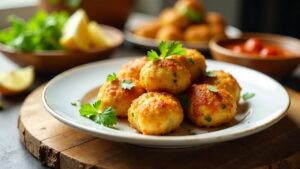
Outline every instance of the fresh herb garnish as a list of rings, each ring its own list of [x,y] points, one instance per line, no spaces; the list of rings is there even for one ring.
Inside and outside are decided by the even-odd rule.
[[[121,87],[124,89],[126,89],[131,90],[134,86],[135,88],[135,85],[132,81],[128,80],[123,80],[121,84]]]
[[[207,114],[204,118],[207,122],[211,122],[212,120],[213,119],[209,116]]]
[[[30,52],[36,51],[53,50],[59,50],[63,49],[59,42],[62,35],[62,30],[65,23],[69,15],[65,12],[54,12],[50,14],[43,11],[38,12],[27,22],[21,18],[14,16],[9,16],[8,19],[11,25],[9,28],[0,31],[0,42],[19,51]]]
[[[85,104],[81,105],[81,107],[79,111],[81,116],[83,116],[92,120],[97,123],[105,126],[110,127],[114,126],[117,122],[116,112],[114,111],[112,107],[106,107],[104,111],[100,113],[98,113],[99,108],[101,105],[101,101],[98,101],[93,104]]]
[[[160,56],[156,51],[152,50],[151,50],[147,52],[148,60],[153,61],[166,58],[172,55],[185,55],[186,53],[186,52],[183,48],[181,43],[176,41],[174,42],[169,43],[165,41],[162,41],[159,45]]]
[[[193,9],[187,7],[183,7],[183,5],[179,10],[182,14],[186,16],[191,22],[201,22],[203,20],[203,16],[200,13]]]
[[[106,79],[107,82],[111,82],[112,81],[117,80],[117,76],[116,73],[111,73],[113,74],[109,74]]]
[[[214,72],[210,71],[207,71],[206,74],[207,77],[216,77],[217,76]]]
[[[242,99],[245,101],[246,101],[254,97],[255,95],[255,93],[245,93],[242,95]]]
[[[193,64],[195,64],[195,62],[193,58],[188,58],[188,61]]]
[[[215,86],[209,85],[208,87],[208,91],[209,90],[212,92],[218,92],[218,90]]]

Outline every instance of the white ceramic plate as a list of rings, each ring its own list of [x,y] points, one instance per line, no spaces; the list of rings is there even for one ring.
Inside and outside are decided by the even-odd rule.
[[[125,35],[125,39],[131,43],[149,49],[157,48],[157,47],[160,42],[160,41],[154,39],[148,38],[143,37],[135,35],[133,32],[137,27],[139,25],[143,23],[146,23],[150,21],[155,19],[155,17],[148,15],[137,13],[133,13],[135,14],[130,15],[129,19],[128,19],[126,24],[124,33]],[[181,41],[181,42],[185,47],[190,48],[197,49],[201,51],[207,51],[208,49],[208,41],[198,42],[193,42]],[[227,26],[225,31],[226,35],[230,38],[238,38],[242,34],[240,30],[238,28],[231,26]]]
[[[213,70],[222,69],[233,74],[243,88],[242,93],[249,92],[253,92],[257,95],[246,103],[241,101],[238,115],[236,117],[236,123],[230,126],[215,129],[197,128],[185,122],[180,129],[170,135],[164,136],[153,136],[143,135],[130,128],[126,120],[120,120],[114,128],[110,128],[99,125],[90,120],[80,116],[78,107],[74,107],[70,103],[76,100],[81,99],[89,92],[105,82],[107,74],[119,71],[121,65],[134,58],[121,58],[110,60],[97,62],[77,67],[67,71],[57,76],[48,83],[43,93],[43,100],[45,107],[49,112],[53,116],[62,122],[74,128],[104,139],[152,147],[164,147],[175,148],[200,145],[230,140],[246,136],[260,131],[270,126],[275,123],[283,117],[289,105],[289,96],[283,87],[277,82],[271,78],[263,74],[253,70],[231,64],[209,60],[207,60],[208,69]]]

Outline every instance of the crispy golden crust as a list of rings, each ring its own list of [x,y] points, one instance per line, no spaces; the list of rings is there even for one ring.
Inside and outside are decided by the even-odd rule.
[[[181,40],[183,39],[181,30],[177,27],[172,25],[167,25],[169,26],[164,26],[159,29],[156,35],[156,39],[161,40]]]
[[[225,89],[217,88],[218,92],[213,92],[208,89],[208,85],[204,84],[200,85],[194,85],[190,88],[189,93],[190,100],[188,106],[188,117],[195,125],[200,126],[213,127],[221,125],[227,123],[231,122],[235,116],[237,112],[236,111],[237,106],[231,94],[229,94]]]
[[[218,24],[225,25],[225,22],[222,16],[220,16],[222,15],[216,12],[207,12],[206,16],[205,17],[205,21],[210,25]]]
[[[171,58],[176,60],[182,64],[189,70],[191,74],[191,78],[192,82],[195,82],[203,79],[205,75],[206,69],[205,58],[201,53],[196,50],[192,49],[185,49],[187,53],[185,54],[187,55],[174,55],[169,58]]]
[[[175,60],[171,59],[163,59],[155,61],[150,61],[143,66],[140,73],[140,82],[142,86],[143,87],[148,91],[152,91],[161,92],[165,91],[174,94],[176,94],[181,92],[188,88],[191,83],[191,75],[188,69],[184,66]]]
[[[99,109],[101,111],[103,111],[106,107],[111,106],[116,112],[118,117],[125,117],[127,116],[127,112],[131,104],[131,102],[145,92],[145,91],[140,85],[138,81],[132,80],[132,81],[135,85],[136,86],[131,89],[123,89],[121,86],[121,81],[119,80],[115,80],[111,82],[107,82],[102,86],[100,88],[97,99],[102,101],[102,103]]]
[[[178,128],[183,120],[183,111],[178,100],[173,96],[169,94],[165,93],[148,92],[142,95],[138,98],[134,100],[130,107],[128,111],[128,120],[132,127],[138,131],[144,134],[149,135],[161,135],[166,134]]]
[[[146,57],[142,57],[130,61],[122,66],[121,70],[119,72],[118,77],[121,79],[132,79],[139,80],[139,76],[141,68],[146,64],[147,60],[147,58]]]
[[[161,13],[159,17],[159,20],[162,26],[172,25],[182,29],[188,26],[189,24],[189,20],[182,14],[175,9],[173,8],[165,8]]]
[[[199,25],[194,25],[190,26],[185,30],[184,35],[184,39],[187,41],[206,41],[210,40],[211,36],[210,33],[210,29],[208,25],[206,24],[197,24]]]
[[[204,18],[205,16],[205,10],[203,4],[201,3],[197,0],[178,0],[175,4],[174,8],[175,7],[178,11],[180,11],[184,8],[190,9],[198,13],[200,16]]]
[[[240,94],[241,88],[240,86],[234,77],[229,73],[227,73],[222,70],[215,70],[217,71],[212,71],[215,75],[216,73],[216,77],[207,77],[204,81],[203,83],[205,83],[217,86],[218,87],[227,90],[233,97],[236,101],[238,103],[240,98]]]
[[[134,34],[144,37],[153,38],[155,38],[156,35],[161,26],[160,23],[161,22],[156,21],[152,21],[154,22],[145,23],[139,26],[139,27],[134,30]]]

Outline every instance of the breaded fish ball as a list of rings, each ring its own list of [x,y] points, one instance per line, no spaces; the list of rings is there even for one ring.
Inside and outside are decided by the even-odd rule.
[[[155,38],[159,40],[182,40],[183,38],[181,30],[177,27],[172,25],[167,25],[169,26],[164,26],[159,29],[157,33]]]
[[[139,80],[140,72],[142,67],[146,64],[147,60],[147,58],[146,57],[142,57],[130,61],[122,66],[120,72],[119,70],[118,77],[121,79],[134,79]]]
[[[106,82],[105,84],[101,86],[99,91],[98,94],[97,99],[101,101],[101,105],[99,109],[101,111],[105,110],[106,107],[110,106],[115,110],[118,117],[127,117],[127,113],[130,106],[133,100],[137,98],[146,91],[140,86],[140,85],[138,81],[134,80],[129,80],[135,85],[134,87],[130,89],[126,89],[122,88],[122,84],[123,80],[122,80],[117,79],[110,82]]]
[[[188,9],[189,10],[191,10],[195,12],[199,15],[199,19],[198,22],[202,22],[204,19],[205,12],[203,4],[201,3],[197,0],[178,0],[175,4],[175,9],[177,9],[179,11],[183,12]]]
[[[234,118],[237,112],[237,106],[235,101],[233,97],[230,93],[223,89],[216,87],[214,88],[218,91],[212,91],[208,88],[215,86],[206,85],[205,83],[200,85],[194,85],[190,88],[189,92],[188,113],[187,112],[188,117],[195,125],[200,126],[210,127],[214,127],[231,122]]]
[[[179,127],[183,120],[183,111],[181,106],[179,102],[175,97],[170,94],[164,93],[149,92],[142,95],[138,98],[134,100],[130,107],[128,111],[128,120],[132,127],[144,134],[149,135],[161,135],[169,133]]]
[[[134,34],[144,37],[151,38],[155,38],[156,35],[160,27],[160,23],[157,21],[152,21],[154,22],[150,22],[142,24],[134,30]]]
[[[205,77],[206,67],[205,58],[201,53],[196,50],[192,49],[185,49],[186,51],[186,55],[174,55],[169,58],[171,58],[176,60],[181,63],[189,70],[191,74],[191,78],[192,82],[195,82],[200,80],[204,78]]]
[[[215,75],[217,76],[213,77],[207,77],[204,81],[204,83],[217,86],[218,87],[227,90],[231,95],[232,93],[233,97],[236,101],[238,103],[240,98],[240,94],[241,88],[239,84],[235,78],[229,73],[227,73],[222,70],[216,70],[214,71],[210,71]]]
[[[182,29],[188,26],[189,25],[189,21],[187,17],[175,9],[173,8],[165,8],[161,13],[159,17],[159,20],[162,26],[171,25],[175,26]]]
[[[200,24],[198,25],[194,25],[187,28],[184,33],[184,39],[187,41],[197,42],[198,41],[206,41],[210,40],[211,36],[210,33],[210,29],[208,25],[206,24]]]
[[[180,93],[181,92],[188,88],[191,83],[191,74],[187,68],[183,65],[173,59],[160,59],[162,60],[151,61],[147,62],[143,67],[141,70],[140,75],[140,82],[143,88],[144,87],[148,92],[150,91],[161,92],[168,92],[174,94]]]

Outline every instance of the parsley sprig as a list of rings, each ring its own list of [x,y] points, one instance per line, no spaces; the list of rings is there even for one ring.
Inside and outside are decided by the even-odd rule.
[[[191,22],[201,22],[203,20],[203,16],[200,13],[193,9],[187,7],[183,7],[183,5],[179,10],[182,14],[186,16]]]
[[[116,73],[111,73],[113,74],[109,74],[106,79],[107,82],[111,82],[112,81],[117,80],[117,76]]]
[[[184,55],[186,54],[186,50],[184,50],[181,43],[176,41],[169,43],[165,41],[162,41],[159,45],[158,49],[159,47],[160,54],[153,50],[148,51],[147,56],[148,56],[148,60],[153,61],[166,58],[172,55]]]
[[[117,120],[116,113],[112,107],[106,107],[104,111],[100,113],[98,111],[101,105],[101,101],[98,101],[92,104],[82,104],[79,111],[81,116],[88,118],[93,121],[99,124],[103,125],[107,127],[113,127],[117,122]]]
[[[127,89],[130,90],[135,87],[135,85],[132,81],[128,80],[123,80],[121,84],[121,86],[123,89]]]
[[[245,93],[242,95],[242,99],[245,101],[246,101],[254,97],[255,95],[255,93]]]

